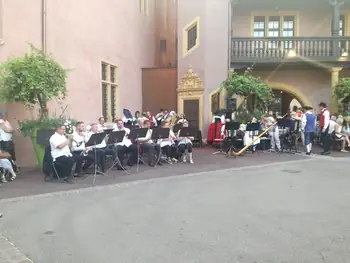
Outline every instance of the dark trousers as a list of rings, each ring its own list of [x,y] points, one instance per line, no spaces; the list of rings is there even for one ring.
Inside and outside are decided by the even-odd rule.
[[[138,149],[137,145],[133,144],[128,147],[127,147],[124,145],[117,145],[117,154],[120,161],[122,165],[124,160],[125,154],[131,154],[129,161],[130,162],[128,163],[133,165],[137,163]]]
[[[328,126],[324,133],[323,131],[322,133],[323,127],[321,127],[321,141],[323,145],[323,148],[324,152],[329,152],[329,147],[330,135],[328,134],[329,128]]]
[[[192,153],[192,144],[190,143],[186,143],[188,144],[180,144],[178,145],[179,151],[181,154],[184,154],[186,150],[186,148],[188,153]]]
[[[158,156],[160,153],[160,145],[158,144],[146,143],[142,143],[141,145],[141,149],[143,153],[148,153],[148,162],[152,162],[154,154],[155,152]]]
[[[88,169],[90,167],[94,160],[93,155],[90,153],[89,152],[87,156],[82,155],[81,152],[83,151],[74,151],[73,154],[73,158],[75,159],[76,163],[75,173],[79,174],[81,172],[81,168],[84,170]],[[84,166],[82,167],[82,164],[85,160]]]
[[[177,146],[173,144],[174,145],[167,145],[161,148],[164,153],[165,153],[168,158],[176,158],[177,152]]]
[[[61,156],[57,158],[56,157],[54,164],[60,178],[71,178],[73,174],[72,171],[73,166],[75,163],[75,161],[73,157]]]
[[[96,157],[95,164],[100,168],[102,172],[105,172],[106,156],[112,156],[114,161],[116,158],[116,153],[115,149],[111,146],[107,146],[109,147],[101,148],[94,148],[93,151],[93,155],[95,159],[95,155],[96,153]]]
[[[12,156],[9,159],[15,172],[17,171],[17,168],[15,163],[16,161],[15,149],[13,141],[12,140],[10,141],[1,141],[0,144],[0,148],[3,152],[7,152]]]
[[[304,133],[305,135],[305,145],[307,145],[313,142],[313,140],[314,132],[306,132]]]

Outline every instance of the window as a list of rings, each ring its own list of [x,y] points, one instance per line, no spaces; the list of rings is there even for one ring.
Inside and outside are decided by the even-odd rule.
[[[199,46],[199,17],[198,17],[194,20],[183,29],[183,55],[185,56],[191,52]]]
[[[160,52],[166,52],[166,40],[160,40]]]
[[[187,50],[189,50],[193,48],[196,44],[197,40],[197,25],[195,25],[187,31]]]
[[[296,16],[254,16],[253,32],[253,36],[257,38],[266,36],[269,37],[291,37],[295,36]],[[271,40],[267,41],[267,49],[277,49],[282,46],[280,41],[276,39],[277,40]],[[284,49],[289,49],[293,48],[293,41],[285,41],[283,45]],[[259,45],[255,44],[256,48],[263,49],[264,41],[257,41]]]
[[[102,91],[101,89],[102,109],[102,115],[106,121],[114,121],[117,116],[118,90],[118,76],[117,74],[118,68],[114,65],[105,62],[101,62],[101,85]]]
[[[140,12],[144,15],[148,15],[148,0],[139,0],[139,4]]]
[[[344,29],[345,25],[345,16],[343,15],[341,15],[339,19],[339,36],[344,36],[345,34],[344,35],[345,29],[344,31],[345,27]]]

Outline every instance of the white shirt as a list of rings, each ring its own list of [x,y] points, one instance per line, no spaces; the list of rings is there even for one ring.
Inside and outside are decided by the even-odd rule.
[[[328,110],[324,109],[322,113],[324,117],[324,127],[322,128],[326,129],[330,124],[330,114]]]
[[[169,133],[169,138],[167,139],[159,139],[158,142],[159,143],[161,148],[168,145],[170,146],[174,144],[173,138],[172,140],[170,137],[175,137],[174,133],[171,129]]]
[[[127,137],[130,133],[130,129],[129,129],[125,127],[121,128],[123,129],[118,129],[118,127],[117,127],[112,131],[125,131],[125,135],[122,142],[114,144],[117,145],[118,147],[118,145],[122,146],[131,147],[129,146],[133,144],[132,143],[131,140]]]
[[[98,148],[96,149],[105,148],[107,146],[106,143],[105,138],[101,143],[95,146],[96,145],[90,146],[93,148]],[[94,132],[90,132],[86,134],[85,139],[85,143],[88,142],[93,133]]]
[[[59,145],[66,141],[68,139],[64,136],[66,135],[61,135],[55,132],[50,138],[49,143],[50,141],[51,153],[54,162],[58,157],[62,156],[66,156],[68,157],[72,156],[70,149],[68,144],[62,148],[61,149],[57,147]]]
[[[12,139],[12,133],[8,133],[4,131],[4,130],[0,128],[0,141],[11,141]],[[4,121],[3,119],[0,119],[0,124],[4,124],[6,127],[10,128],[11,126],[8,121]]]
[[[329,128],[328,133],[328,134],[332,134],[335,129],[336,122],[332,120],[329,120],[329,123],[326,127],[325,125],[326,128],[329,124]]]
[[[178,142],[179,146],[181,144],[188,144],[188,143],[192,144],[192,141],[187,137],[185,137],[178,140]],[[180,131],[179,129],[178,134],[178,138],[180,135],[181,129]]]
[[[85,150],[85,135],[80,135],[76,132],[74,132],[73,135],[73,140],[71,149],[73,152],[76,151],[81,151]],[[81,141],[81,144],[78,148],[77,146],[78,142],[79,144]]]
[[[105,130],[106,129],[107,129],[106,125],[104,123],[103,125],[99,124],[97,125],[98,127],[98,131],[100,132]]]
[[[153,142],[153,140],[151,140],[152,134],[152,129],[148,129],[146,136],[147,137],[140,138],[138,139],[142,141],[143,140],[147,140],[149,141],[141,142],[142,143],[148,143],[152,144]]]

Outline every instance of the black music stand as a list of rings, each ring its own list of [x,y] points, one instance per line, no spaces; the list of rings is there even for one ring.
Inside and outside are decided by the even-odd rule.
[[[98,171],[98,167],[96,163],[97,157],[97,155],[96,146],[102,143],[102,142],[106,136],[105,132],[101,132],[103,133],[98,133],[92,134],[88,141],[85,145],[85,147],[94,147],[94,167],[93,184],[91,185],[95,186],[96,177],[97,173],[104,175],[106,175],[100,171]]]
[[[36,135],[36,142],[38,145],[49,146],[50,144],[49,139],[50,141],[51,136],[55,133],[55,130],[37,130]]]
[[[251,132],[251,137],[252,141],[254,140],[254,136],[258,136],[259,134],[259,123],[248,123],[246,127],[246,132]],[[253,144],[252,147],[252,151],[254,154],[256,147],[257,146]]]
[[[169,138],[170,134],[170,128],[165,128],[159,127],[155,129],[153,129],[151,138],[157,145],[157,141],[160,139],[165,139]],[[157,165],[160,159],[161,155],[161,148],[160,151],[156,161],[156,165],[155,166]]]
[[[195,138],[197,134],[197,131],[198,129],[190,127],[182,127],[180,130],[179,138],[180,137],[191,137]]]
[[[109,129],[105,129],[104,132],[107,134],[109,134],[115,129],[111,128],[107,128]]]
[[[240,127],[240,123],[238,122],[226,122],[225,126],[225,130],[230,132],[230,140],[231,144],[227,152],[226,151],[227,156],[231,156],[231,152],[234,151],[238,151],[236,147],[236,143],[237,131],[238,131]],[[232,132],[233,130],[233,133],[231,133]]]
[[[109,135],[107,143],[109,145],[113,145],[113,146],[117,143],[118,143],[122,142],[125,136],[125,130],[121,130],[123,131],[112,131]],[[114,147],[116,148],[116,159],[112,165],[107,171],[106,174],[117,165],[118,165],[128,174],[129,174],[128,172],[123,166],[118,156],[118,147]]]
[[[138,149],[137,162],[136,169],[137,167],[137,173],[139,170],[140,152],[138,146],[138,140],[139,138],[143,138],[147,136],[148,128],[135,128],[137,129],[132,129],[130,130],[130,134],[128,136],[129,139],[134,139],[134,140],[136,143]]]
[[[183,124],[181,123],[177,123],[179,124],[175,124],[173,127],[173,132],[176,134],[183,126]]]

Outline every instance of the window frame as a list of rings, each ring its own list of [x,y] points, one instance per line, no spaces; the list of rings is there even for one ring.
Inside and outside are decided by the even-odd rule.
[[[200,22],[199,17],[196,17],[196,18],[183,28],[183,57],[187,56],[188,55],[196,49],[197,49],[200,44]],[[195,45],[190,48],[188,48],[189,35],[189,31],[193,29],[195,26],[196,28],[196,38]]]
[[[101,116],[103,116],[107,122],[115,121],[112,119],[116,118],[117,114],[119,111],[119,77],[118,66],[109,62],[105,61],[101,61],[100,67],[101,91]],[[115,87],[114,93],[115,97],[112,102],[112,87]],[[103,65],[107,69],[105,75],[103,72]],[[106,95],[104,98],[104,87],[106,87]]]

